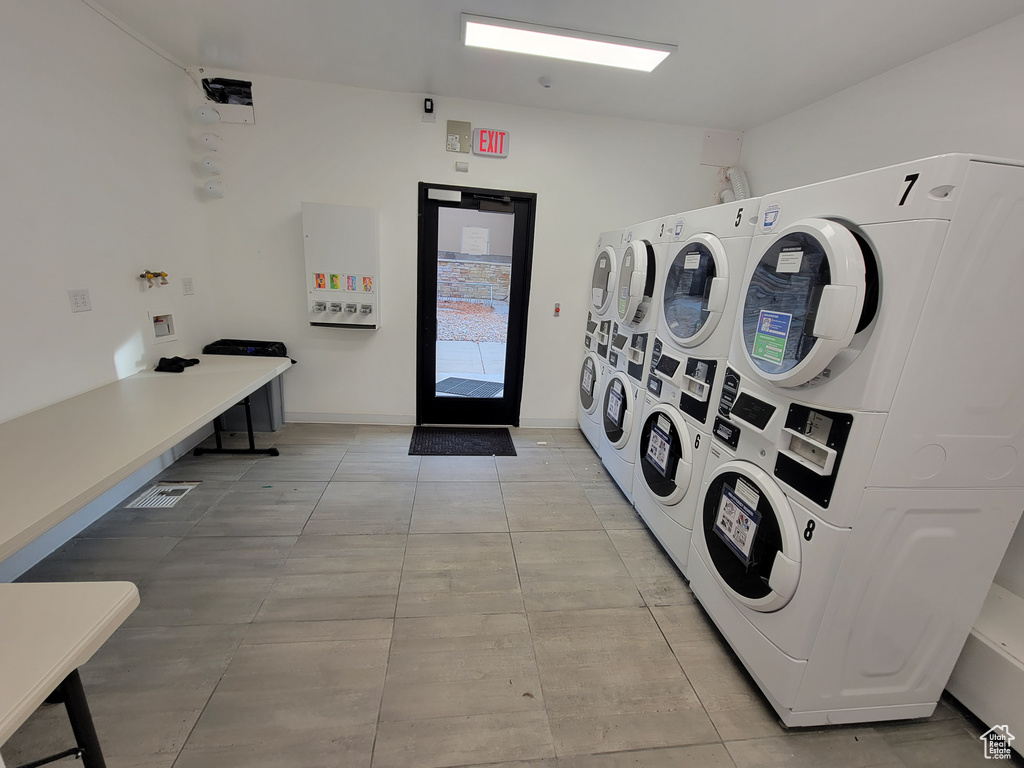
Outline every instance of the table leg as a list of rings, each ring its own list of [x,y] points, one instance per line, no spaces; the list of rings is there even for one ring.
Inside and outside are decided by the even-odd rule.
[[[84,750],[82,757],[83,768],[106,768],[99,742],[94,726],[78,670],[71,672],[59,686],[64,697],[65,705],[77,745]]]

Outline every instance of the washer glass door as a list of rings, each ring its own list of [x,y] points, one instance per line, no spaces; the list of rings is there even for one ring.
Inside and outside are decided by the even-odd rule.
[[[623,372],[619,371],[610,378],[604,391],[603,410],[602,419],[605,433],[612,446],[617,449],[623,447],[628,441],[632,427],[634,404],[631,388]]]
[[[690,488],[692,477],[692,437],[686,423],[673,407],[658,403],[647,414],[640,433],[639,459],[645,486],[662,505],[670,506],[678,504]]]
[[[745,357],[755,371],[768,382],[789,387],[804,384],[820,374],[837,354],[850,343],[858,325],[865,296],[865,263],[861,247],[852,233],[841,224],[821,219],[806,219],[789,227],[769,242],[754,265],[747,284],[741,318]]]
[[[709,560],[707,565],[728,594],[739,603],[761,612],[775,611],[786,605],[796,591],[800,566],[800,538],[795,518],[784,493],[765,471],[748,461],[729,461],[715,469],[706,484],[698,513]]]
[[[654,250],[650,243],[642,239],[636,239],[629,243],[624,252],[617,282],[617,314],[621,322],[634,327],[642,321],[646,315],[653,295],[656,270]]]
[[[587,353],[581,368],[579,388],[580,404],[589,415],[594,412],[599,402],[599,394],[601,390],[601,366],[595,353]]]

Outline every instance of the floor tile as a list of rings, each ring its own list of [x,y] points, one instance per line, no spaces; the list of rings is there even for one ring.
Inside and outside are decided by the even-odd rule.
[[[210,578],[175,579],[145,582],[140,585],[140,605],[126,621],[124,627],[234,624],[245,624],[252,621],[274,583],[274,578]]]
[[[145,537],[184,537],[202,517],[206,515],[211,506],[232,487],[232,483],[219,481],[201,481],[198,485],[177,501],[173,507],[163,508],[128,508],[127,505],[144,492],[149,490],[155,483],[149,483],[83,531],[78,537],[85,538],[122,537],[140,538]]]
[[[562,449],[562,454],[572,471],[577,481],[582,484],[599,483],[606,485],[612,482],[611,477],[597,453],[588,444],[577,448]]]
[[[198,457],[194,456],[190,453],[180,458],[170,467],[159,474],[154,480],[159,481],[211,481],[236,482],[255,464],[259,457],[254,455],[228,455],[204,454]]]
[[[213,505],[210,511],[190,532],[189,536],[296,536],[301,533],[305,524],[327,487],[327,483],[301,482],[239,482]]]
[[[325,482],[331,480],[337,470],[345,454],[344,446],[302,445],[282,446],[280,456],[268,456],[260,459],[242,476],[241,481],[266,483],[270,482],[321,481]]]
[[[495,482],[419,483],[417,487],[410,528],[410,533],[449,533],[498,532],[509,531],[500,483]]]
[[[607,530],[646,529],[646,525],[630,503],[617,487],[609,487],[602,485],[589,484],[582,487],[595,512]]]
[[[502,482],[523,481],[541,481],[568,482],[576,480],[572,471],[559,449],[538,449],[534,450],[522,450],[516,457],[495,457],[499,478]]]
[[[718,741],[717,733],[647,608],[530,613],[530,620],[545,699],[558,756],[669,746],[678,746]]]
[[[147,583],[167,579],[261,577],[272,576],[279,572],[298,538],[297,536],[265,536],[245,537],[223,536],[198,536],[183,539],[166,555],[147,577]]]
[[[512,538],[525,603],[528,611],[539,611],[604,608],[643,605],[643,600],[605,531],[516,532]]]
[[[403,534],[408,533],[416,487],[415,482],[332,482],[328,486],[303,531],[306,534]]]
[[[510,529],[514,531],[582,530],[600,530],[604,527],[578,483],[521,481],[503,483],[501,488]]]
[[[646,603],[651,606],[693,603],[695,599],[685,579],[648,530],[609,530],[608,534]]]
[[[89,538],[79,537],[70,540],[45,559],[17,579],[24,582],[122,580],[138,583],[144,579],[179,541],[178,537],[153,537],[143,538],[131,537]]]
[[[555,756],[546,714],[541,710],[435,718],[422,720],[381,722],[378,728],[372,768],[438,768],[444,766],[463,766],[475,763],[495,763]]]
[[[724,745],[720,744],[706,744],[686,747],[671,747],[638,751],[628,751],[602,754],[561,757],[558,761],[558,768],[733,768],[733,763]]]
[[[353,446],[341,461],[331,479],[338,481],[363,482],[416,482],[420,468],[421,457],[402,454],[395,455],[383,454],[378,452],[362,453],[356,451],[357,446]]]
[[[463,534],[424,534],[410,535],[407,549],[397,613],[398,617],[444,615],[466,613],[499,613],[522,612],[523,600],[509,535],[497,533],[467,533]]]
[[[400,618],[396,620],[381,712],[381,721],[404,720],[545,709],[526,614],[515,614],[465,615],[422,618]]]
[[[281,576],[276,579],[260,608],[255,620],[261,622],[298,621],[302,622],[353,619],[384,618],[394,617],[400,576],[397,572],[370,572],[332,572]]]
[[[407,539],[406,534],[360,534],[356,535],[304,534],[298,538],[281,572],[286,575],[326,573],[378,572],[400,574],[403,566]]]
[[[827,765],[833,768],[903,768],[904,764],[876,732],[867,728],[838,728],[806,733],[793,733],[775,737],[726,742],[726,746],[737,768],[816,768]]]
[[[494,456],[422,456],[420,460],[418,479],[421,482],[441,482],[445,483],[464,482],[496,482],[498,478]]]

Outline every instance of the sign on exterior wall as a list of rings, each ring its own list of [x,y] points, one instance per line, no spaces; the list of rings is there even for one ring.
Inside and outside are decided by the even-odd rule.
[[[494,157],[504,157],[508,156],[509,140],[509,135],[507,131],[490,129],[475,129],[473,133],[472,150],[473,154]]]

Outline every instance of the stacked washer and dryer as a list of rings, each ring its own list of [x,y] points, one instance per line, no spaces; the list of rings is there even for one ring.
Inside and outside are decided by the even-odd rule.
[[[691,588],[788,727],[931,716],[1024,507],[1024,300],[1024,241],[1018,229],[1024,209],[1024,166],[966,155],[947,155],[872,171],[763,197],[742,283],[740,305],[699,495],[687,569]]]
[[[590,301],[586,322],[584,342],[584,357],[580,371],[577,410],[578,424],[594,450],[600,452],[602,431],[601,406],[607,377],[609,340],[611,331],[612,317],[616,312],[615,295],[618,277],[618,252],[625,235],[624,229],[602,233],[599,237],[592,275]]]
[[[617,278],[608,354],[608,373],[598,414],[601,420],[602,431],[599,452],[602,462],[627,498],[632,502],[634,465],[637,449],[643,388],[659,314],[658,265],[666,241],[670,239],[674,218],[670,217],[641,223],[626,229]]]
[[[711,428],[722,386],[723,375],[729,351],[744,268],[760,201],[748,199],[671,216],[671,236],[661,268],[661,310],[657,323],[637,441],[632,492],[635,509],[685,576],[699,486],[709,449]]]

